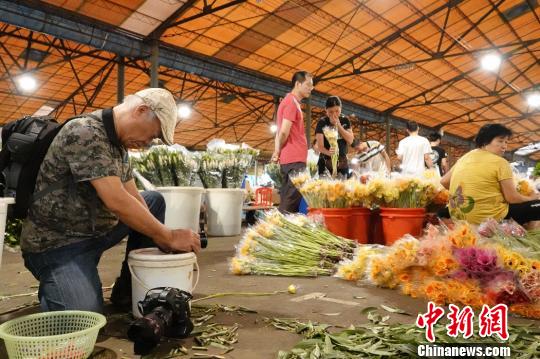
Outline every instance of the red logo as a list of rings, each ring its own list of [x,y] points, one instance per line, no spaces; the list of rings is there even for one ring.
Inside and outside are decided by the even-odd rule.
[[[430,342],[434,342],[435,340],[434,332],[433,327],[444,314],[444,309],[435,305],[433,302],[428,302],[428,313],[421,315],[419,314],[417,318],[416,325],[420,328],[426,328],[426,339]]]
[[[491,308],[486,305],[484,305],[478,319],[479,323],[479,335],[482,337],[489,337],[496,334],[503,340],[509,339],[507,318],[508,312],[508,307],[504,304],[499,304]],[[460,310],[456,305],[450,303],[449,308],[450,311],[447,316],[450,322],[446,327],[448,336],[456,338],[461,333],[466,340],[473,335],[474,329],[473,319],[475,314],[472,308],[468,306]],[[429,302],[427,313],[417,315],[416,326],[427,329],[425,335],[427,340],[432,343],[435,342],[434,326],[443,316],[445,312],[444,308],[436,306],[433,302]]]
[[[507,318],[508,308],[506,304],[499,304],[491,308],[486,305],[484,305],[480,314],[479,319],[479,335],[482,337],[487,337],[496,334],[503,340],[507,340],[509,336],[508,331],[508,327]]]
[[[467,306],[460,311],[459,307],[453,304],[449,305],[450,312],[447,316],[451,323],[446,326],[447,330],[447,334],[452,337],[457,337],[459,333],[463,333],[463,338],[467,339],[473,335],[473,323],[474,313],[471,307]]]

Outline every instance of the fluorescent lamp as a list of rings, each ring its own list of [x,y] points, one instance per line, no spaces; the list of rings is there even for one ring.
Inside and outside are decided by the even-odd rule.
[[[34,77],[28,74],[24,74],[24,75],[19,76],[16,81],[20,89],[24,92],[30,92],[34,91],[37,87],[37,83]]]
[[[190,116],[192,111],[189,105],[183,104],[178,107],[178,116],[182,119],[186,119]]]
[[[488,54],[482,57],[481,61],[481,65],[483,69],[494,72],[498,70],[500,66],[502,61],[501,57],[497,54]]]
[[[527,100],[529,107],[533,108],[540,107],[540,93],[532,93],[528,95]]]

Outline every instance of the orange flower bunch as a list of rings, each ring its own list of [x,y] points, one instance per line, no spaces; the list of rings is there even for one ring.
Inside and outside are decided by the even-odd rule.
[[[534,188],[530,181],[527,179],[521,179],[517,181],[517,191],[521,194],[525,196],[531,196],[534,192]]]
[[[383,287],[391,288],[395,288],[399,284],[399,280],[396,276],[396,272],[388,265],[385,255],[375,255],[371,260],[367,268],[367,279],[374,284]]]
[[[521,316],[529,318],[540,319],[540,303],[529,304],[525,303],[521,303],[519,304],[515,304],[509,307],[510,312],[517,314]]]
[[[430,269],[434,275],[441,277],[446,276],[450,274],[459,268],[459,264],[454,258],[452,254],[443,252],[444,253],[438,253],[434,256],[429,264]]]
[[[372,245],[363,245],[358,247],[355,251],[354,257],[351,259],[345,259],[338,264],[337,270],[335,276],[349,281],[357,281],[361,279],[365,276],[367,267],[372,257],[382,253],[388,249],[384,246]]]
[[[437,205],[444,205],[448,204],[450,195],[448,190],[444,188],[442,188],[442,189],[438,191],[432,201],[432,203],[436,204]]]
[[[455,247],[462,248],[473,246],[476,244],[478,238],[476,233],[472,231],[470,224],[464,221],[462,221],[456,226],[454,230],[449,233],[448,239]]]
[[[443,305],[449,303],[468,305],[472,307],[481,307],[485,302],[483,299],[483,294],[481,288],[472,281],[465,280],[465,281],[453,280],[435,280],[427,281],[425,285],[421,290],[427,299],[433,301],[439,305]]]

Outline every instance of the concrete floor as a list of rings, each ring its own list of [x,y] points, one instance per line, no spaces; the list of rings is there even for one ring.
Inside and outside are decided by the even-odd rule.
[[[367,318],[359,312],[365,307],[383,304],[400,308],[412,314],[412,316],[391,314],[391,322],[412,323],[416,318],[417,313],[426,311],[426,302],[401,295],[396,291],[361,285],[329,277],[312,278],[296,278],[253,276],[235,276],[228,273],[228,259],[232,256],[239,237],[210,238],[208,247],[198,257],[201,270],[199,284],[193,295],[198,298],[221,292],[266,292],[284,290],[291,284],[297,285],[299,289],[296,295],[284,294],[256,297],[224,297],[207,300],[197,304],[218,304],[243,306],[258,312],[253,314],[239,315],[235,313],[221,313],[211,321],[227,325],[240,324],[238,343],[234,345],[235,350],[225,355],[229,359],[256,359],[275,358],[278,350],[288,350],[301,339],[298,335],[278,330],[266,325],[263,318],[296,318],[300,320],[309,320],[341,326],[365,322]],[[133,353],[132,344],[125,339],[129,319],[124,315],[111,313],[111,307],[105,308],[109,314],[108,323],[100,335],[93,358],[107,359],[111,358],[138,358]],[[4,252],[3,263],[0,269],[0,295],[30,294],[36,291],[37,282],[24,267],[19,253]],[[118,273],[125,249],[125,242],[104,253],[99,268],[103,286],[111,286]],[[4,313],[17,307],[34,303],[37,297],[33,294],[0,301],[0,313]],[[153,358],[163,357],[180,344],[190,347],[194,341],[190,339],[162,343]],[[339,303],[313,299],[297,302],[291,300],[315,292],[324,292],[327,298],[340,300],[347,303]],[[34,306],[6,314],[0,314],[0,323],[14,317],[38,311],[38,307]],[[533,323],[538,326],[539,321],[531,321],[518,318],[510,318],[511,323]],[[0,340],[0,359],[7,358],[4,347]],[[105,299],[110,295],[110,291],[105,291]],[[357,295],[366,299],[354,299]]]

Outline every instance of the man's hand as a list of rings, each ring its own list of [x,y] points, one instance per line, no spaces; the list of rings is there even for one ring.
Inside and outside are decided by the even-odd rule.
[[[328,156],[333,156],[335,154],[336,150],[335,148],[331,147],[326,151],[328,152]]]
[[[280,152],[276,151],[275,150],[271,158],[272,163],[273,162],[278,162],[279,160],[279,158]]]
[[[170,231],[167,239],[163,240],[159,240],[158,244],[159,248],[166,252],[171,252],[175,253],[180,252],[193,252],[197,253],[201,250],[200,237],[197,233],[194,232],[190,229],[175,229]]]

